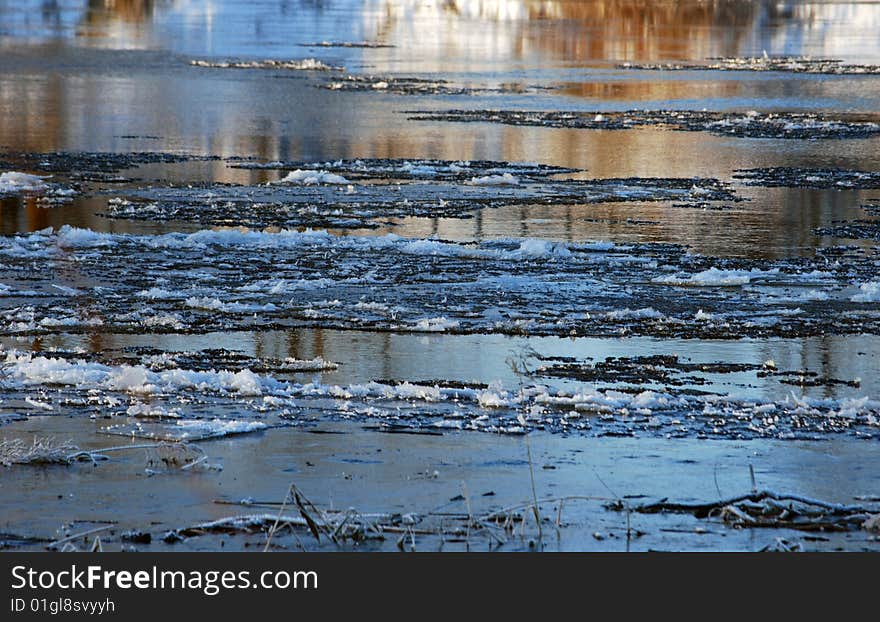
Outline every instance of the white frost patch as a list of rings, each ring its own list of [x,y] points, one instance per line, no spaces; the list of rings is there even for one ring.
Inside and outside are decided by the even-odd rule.
[[[880,281],[872,281],[861,284],[859,288],[861,293],[855,295],[851,297],[851,302],[880,302]]]
[[[212,419],[214,420],[177,420],[176,427],[181,430],[180,439],[189,439],[193,437],[200,439],[213,438],[246,433],[263,430],[268,427],[265,423],[252,421]]]
[[[512,253],[516,256],[524,258],[567,258],[571,256],[571,252],[566,245],[538,239],[527,239],[522,242],[517,250]]]
[[[514,185],[519,185],[520,182],[518,178],[509,173],[505,173],[501,175],[491,175],[471,178],[467,183],[470,185],[481,186]]]
[[[49,411],[53,411],[54,407],[48,403],[39,401],[34,399],[30,397],[26,397],[25,402],[35,408],[42,410]]]
[[[307,289],[316,289],[329,287],[339,284],[332,279],[324,278],[318,278],[316,279],[298,279],[294,280],[278,279],[261,279],[239,288],[240,291],[248,292],[263,293],[271,295],[290,293]]]
[[[64,225],[57,232],[50,228],[24,236],[0,238],[0,254],[32,258],[51,256],[55,246],[67,249],[84,249],[116,246],[120,244],[136,244],[152,249],[167,249],[199,251],[214,247],[258,250],[262,249],[335,248],[363,251],[380,251],[389,250],[412,255],[429,255],[473,259],[526,261],[538,258],[582,260],[575,252],[608,251],[617,248],[612,242],[600,242],[566,243],[532,239],[497,239],[490,245],[463,244],[430,239],[411,239],[392,234],[372,237],[358,236],[337,236],[322,230],[304,230],[256,231],[243,228],[202,230],[192,233],[172,233],[157,235],[137,235],[104,233]],[[242,287],[242,291],[261,291],[263,284],[268,290],[277,285],[278,291],[329,286],[334,281],[321,279],[294,281],[264,280]],[[161,299],[168,294],[160,286],[140,291],[140,297]],[[499,244],[514,244],[518,246],[510,249],[493,247]],[[362,282],[349,279],[341,282]]]
[[[0,194],[15,194],[25,192],[38,192],[46,190],[48,187],[43,177],[19,172],[12,171],[0,174]]]
[[[229,60],[225,61],[191,60],[190,64],[194,66],[213,68],[261,69],[281,69],[307,71],[341,71],[343,67],[336,67],[328,65],[314,58],[307,58],[299,60],[283,60],[271,59],[255,61],[239,61]]]
[[[223,302],[216,298],[204,297],[190,297],[185,300],[185,304],[192,308],[204,310],[218,311],[226,313],[244,313],[273,311],[277,310],[277,306],[272,303],[267,303],[263,305],[252,304],[233,302]]]
[[[67,317],[58,318],[52,317],[45,317],[39,321],[38,325],[47,328],[52,328],[66,326],[102,326],[104,323],[102,319],[96,316],[84,319],[80,319],[76,317],[69,316]]]
[[[289,173],[276,183],[285,183],[301,185],[318,185],[322,184],[337,185],[345,185],[351,183],[349,180],[342,176],[328,172],[324,170],[306,170],[298,169]]]
[[[429,177],[434,176],[438,173],[435,167],[423,164],[417,164],[407,161],[400,166],[400,170],[414,176],[420,176]]]
[[[197,371],[177,369],[155,372],[143,366],[111,366],[79,360],[67,360],[34,355],[11,350],[0,368],[6,376],[26,386],[45,385],[71,386],[83,390],[97,389],[118,391],[141,395],[176,392],[182,390],[190,390],[213,393],[232,393],[248,396],[257,396],[267,392],[276,392],[288,389],[288,385],[268,376],[259,376],[249,370],[235,371]]]
[[[325,360],[321,357],[317,357],[312,359],[297,359],[289,357],[282,362],[282,368],[286,371],[330,371],[338,369],[339,365],[334,362]]]
[[[689,275],[678,274],[653,278],[652,282],[660,284],[701,286],[738,286],[748,284],[754,278],[760,278],[778,274],[778,268],[767,271],[757,270],[723,270],[713,267],[701,272]]]
[[[96,232],[92,230],[64,225],[58,230],[57,237],[57,245],[63,248],[88,248],[113,246],[117,244],[114,234]]]
[[[137,292],[135,295],[138,297],[147,298],[153,300],[170,300],[182,297],[181,293],[179,292],[172,291],[157,287],[151,287],[151,288]]]
[[[159,405],[152,405],[141,402],[136,402],[125,411],[128,416],[143,418],[155,418],[159,419],[178,418],[181,416],[174,411],[170,411]]]
[[[639,319],[660,319],[665,317],[664,314],[650,307],[633,310],[628,308],[611,311],[606,314],[606,318],[614,320]]]
[[[180,317],[174,314],[157,314],[146,317],[142,321],[145,326],[152,327],[166,327],[175,330],[182,330],[185,328],[185,324],[181,321]]]
[[[444,332],[448,330],[453,330],[459,327],[460,323],[455,320],[449,320],[444,316],[441,317],[427,318],[420,320],[413,325],[412,330],[424,332]]]

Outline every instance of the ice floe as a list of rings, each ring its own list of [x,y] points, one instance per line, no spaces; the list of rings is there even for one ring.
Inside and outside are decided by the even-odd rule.
[[[285,177],[281,179],[278,183],[286,183],[306,185],[317,185],[321,184],[342,185],[350,183],[349,180],[339,175],[322,170],[315,171],[298,169],[288,173]]]
[[[26,192],[38,192],[46,190],[48,188],[44,177],[18,172],[13,171],[0,174],[0,195],[7,194],[14,194]]]

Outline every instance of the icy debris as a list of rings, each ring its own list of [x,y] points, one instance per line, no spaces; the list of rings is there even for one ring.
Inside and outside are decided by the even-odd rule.
[[[748,284],[755,278],[763,278],[779,274],[778,268],[767,271],[757,269],[749,270],[723,270],[713,267],[701,272],[689,275],[672,275],[653,278],[652,282],[660,284],[701,286],[736,286]]]
[[[39,410],[49,411],[53,411],[54,407],[50,403],[39,401],[31,397],[26,397],[25,402],[31,406]]]
[[[467,183],[471,185],[482,186],[507,185],[519,185],[520,181],[518,178],[509,173],[504,173],[500,175],[491,175],[471,178]]]
[[[0,331],[4,334],[46,333],[68,324],[73,332],[85,332],[88,316],[76,321],[62,304],[52,275],[74,264],[82,278],[82,292],[96,292],[104,301],[103,322],[114,330],[187,331],[199,332],[273,326],[331,326],[339,329],[414,330],[420,322],[443,316],[448,323],[425,322],[417,328],[454,332],[576,336],[632,334],[724,338],[743,336],[802,336],[806,334],[877,332],[880,316],[849,298],[854,294],[867,297],[871,289],[847,289],[848,284],[875,281],[875,259],[861,255],[844,264],[819,257],[764,262],[704,257],[676,245],[564,242],[536,239],[492,239],[464,244],[435,238],[415,239],[394,235],[344,236],[321,231],[220,229],[150,235],[112,234],[66,227],[0,238],[0,281],[14,287],[35,258],[47,269],[32,275],[34,294],[24,304],[17,298],[31,296],[10,288],[0,299]],[[724,321],[693,322],[698,310]],[[632,314],[647,307],[669,319]],[[798,305],[800,316],[786,316],[785,307]],[[669,285],[692,286],[686,297]],[[126,257],[139,257],[136,269]]]
[[[212,61],[199,59],[191,60],[190,64],[194,66],[210,68],[262,69],[278,69],[308,71],[344,71],[343,67],[328,65],[314,58],[308,58],[299,60],[281,60],[273,59],[249,61],[241,60]]]
[[[274,303],[267,303],[262,305],[236,302],[223,302],[216,298],[206,297],[189,297],[184,301],[187,306],[197,309],[213,311],[219,311],[225,313],[245,313],[268,312],[276,311],[278,308]]]
[[[861,293],[852,296],[850,301],[857,302],[880,302],[880,281],[872,281],[861,284],[859,287]]]
[[[265,391],[280,390],[287,385],[267,376],[259,376],[246,369],[238,372],[224,371],[192,371],[179,369],[157,372],[152,371],[141,365],[110,366],[98,363],[41,356],[10,350],[0,368],[5,374],[25,386],[40,385],[72,386],[78,389],[94,389],[126,392],[138,395],[146,395],[187,390],[220,393],[234,393],[245,396],[259,396]]]
[[[59,247],[66,248],[89,248],[113,246],[117,244],[117,240],[113,234],[98,232],[88,229],[75,227],[68,225],[64,225],[57,232],[56,240]],[[51,235],[51,230],[44,230],[37,233]]]
[[[566,244],[537,239],[530,238],[521,242],[518,249],[512,252],[510,256],[513,257],[538,259],[539,258],[568,258],[573,255]]]
[[[151,328],[167,328],[173,330],[183,330],[186,326],[178,315],[169,313],[162,314],[156,314],[145,317],[141,320],[144,325]]]
[[[160,405],[153,405],[142,402],[135,402],[126,410],[126,414],[133,417],[167,419],[180,417],[179,413],[174,411],[170,411]]]
[[[176,409],[168,405],[193,403],[193,393],[204,395],[195,402],[211,399],[238,414],[243,410],[257,411],[261,420],[271,412],[282,419],[291,418],[290,409],[317,410],[330,417],[378,419],[405,426],[425,426],[444,421],[461,421],[460,428],[518,435],[531,429],[621,431],[657,434],[707,430],[718,437],[741,438],[855,430],[867,435],[880,426],[880,402],[868,396],[839,399],[793,396],[777,401],[738,400],[727,396],[681,393],[664,390],[617,390],[586,386],[562,389],[540,384],[525,384],[514,390],[499,383],[475,386],[443,381],[407,382],[374,382],[346,385],[284,382],[250,372],[172,370],[156,372],[141,366],[112,366],[78,360],[59,360],[11,351],[2,367],[7,391],[32,391],[35,385],[57,385],[61,399],[52,400],[56,411],[66,409],[81,397],[116,391],[150,396],[150,404],[132,403],[125,412],[136,420],[105,429],[107,433],[176,440],[202,438],[262,429],[273,422],[247,420],[236,414],[234,418],[209,420],[175,419]]]
[[[45,177],[12,171],[0,174],[0,195],[9,194],[14,194],[26,192],[39,192],[47,190],[48,186],[44,181]]]
[[[228,436],[232,434],[243,434],[264,430],[269,426],[259,421],[244,421],[224,419],[213,419],[209,421],[202,419],[182,419],[176,422],[177,426],[182,431],[181,438],[186,439],[195,436],[201,439],[222,436]]]
[[[289,173],[276,183],[286,183],[302,185],[318,185],[322,184],[333,185],[345,185],[351,182],[342,176],[322,170],[306,170],[298,169]]]
[[[762,113],[754,111],[745,114],[726,112],[683,110],[633,110],[598,114],[593,112],[495,110],[456,110],[420,111],[408,118],[420,121],[471,122],[497,123],[524,126],[613,130],[625,130],[648,126],[654,126],[680,131],[706,131],[716,134],[750,138],[819,139],[865,138],[880,133],[880,123],[867,119],[851,120],[810,113]]]
[[[427,318],[420,320],[413,325],[413,330],[424,332],[444,332],[448,330],[453,330],[459,327],[460,323],[455,320],[451,320],[441,316],[442,317]]]
[[[620,64],[619,68],[628,69],[662,71],[711,70],[720,71],[779,72],[836,75],[880,75],[880,65],[870,65],[848,64],[838,59],[814,58],[803,56],[773,56],[765,55],[756,57],[730,57],[710,58],[700,63],[636,63],[628,62]]]
[[[135,295],[142,298],[147,298],[153,300],[171,300],[181,298],[184,294],[178,291],[172,291],[157,287],[151,287],[151,288],[137,292]]]
[[[611,311],[606,314],[606,318],[613,320],[646,319],[661,319],[666,317],[664,314],[650,307],[637,309],[634,310],[626,308]]]

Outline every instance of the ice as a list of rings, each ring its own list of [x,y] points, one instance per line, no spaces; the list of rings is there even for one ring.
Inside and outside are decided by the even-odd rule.
[[[455,320],[449,320],[444,316],[441,317],[427,318],[420,320],[413,325],[413,330],[425,332],[444,332],[448,330],[453,330],[459,327],[460,323]]]
[[[142,321],[145,326],[152,327],[165,327],[174,330],[183,330],[185,326],[180,317],[175,314],[156,314],[145,317]]]
[[[519,185],[520,181],[518,178],[509,173],[504,173],[500,175],[490,175],[471,178],[467,183],[471,185],[482,186],[509,185]]]
[[[660,319],[665,317],[664,314],[650,307],[632,310],[628,308],[611,311],[605,315],[610,319],[616,320],[637,319]]]
[[[286,183],[302,185],[318,185],[322,184],[335,185],[344,185],[352,183],[349,180],[342,176],[328,172],[324,170],[306,170],[298,169],[289,173],[277,183]]]
[[[149,235],[107,233],[68,227],[0,238],[0,248],[14,254],[3,256],[0,280],[13,289],[32,260],[39,257],[45,269],[34,273],[32,295],[11,289],[0,300],[0,334],[61,332],[64,323],[82,328],[92,312],[82,311],[77,322],[62,306],[53,274],[77,274],[77,280],[63,282],[102,299],[101,317],[109,330],[163,332],[231,330],[276,324],[346,329],[547,335],[667,334],[729,338],[737,336],[874,330],[880,317],[855,318],[843,314],[867,299],[870,287],[846,289],[853,282],[876,281],[873,259],[866,257],[846,266],[823,257],[759,262],[745,259],[710,259],[673,245],[615,244],[604,242],[563,242],[543,239],[491,238],[470,243],[431,238],[408,238],[397,235],[343,236],[322,231],[219,229]],[[802,305],[801,317],[783,317],[782,307]],[[18,298],[29,297],[30,317]],[[692,286],[686,295],[669,285]],[[832,306],[841,313],[826,313]]]
[[[272,303],[267,303],[262,305],[234,302],[224,302],[216,298],[206,297],[190,297],[185,300],[185,304],[191,308],[214,311],[219,311],[225,313],[237,313],[268,312],[275,311],[279,308]]]
[[[571,252],[566,245],[558,243],[537,239],[526,239],[513,254],[525,258],[566,258],[571,257]]]
[[[170,411],[159,405],[153,405],[142,402],[137,402],[128,407],[126,411],[127,416],[150,418],[160,418],[164,419],[173,418],[177,418],[181,415],[173,411]]]
[[[57,237],[57,244],[63,248],[88,248],[112,246],[118,243],[112,234],[96,232],[92,230],[64,225],[58,230]],[[46,234],[51,234],[51,230],[49,230]]]
[[[227,393],[249,396],[261,395],[266,391],[278,391],[286,388],[286,384],[267,376],[259,376],[246,369],[238,372],[224,371],[198,371],[175,369],[159,372],[152,371],[141,365],[129,365],[113,366],[79,360],[69,360],[36,355],[10,350],[2,367],[3,372],[24,386],[41,385],[69,386],[86,390],[92,389],[116,391],[140,395],[147,395],[184,390],[194,390],[202,392]]]
[[[724,270],[712,267],[703,271],[689,275],[678,274],[654,278],[651,282],[662,284],[702,286],[738,286],[750,283],[752,279],[765,277],[778,274],[778,269],[766,271],[757,269],[749,270]]]
[[[227,420],[216,418],[212,420],[176,420],[175,425],[179,433],[172,435],[179,440],[201,440],[253,432],[267,429],[268,425],[262,422],[241,420]]]
[[[141,365],[108,365],[80,360],[51,359],[41,355],[9,351],[1,368],[7,392],[33,392],[35,386],[56,387],[58,396],[51,401],[37,400],[62,414],[85,395],[90,403],[110,404],[113,397],[106,392],[123,392],[135,397],[148,396],[150,401],[133,400],[114,414],[136,417],[143,421],[105,428],[108,433],[164,438],[205,438],[232,433],[257,430],[291,414],[291,408],[308,413],[312,408],[347,419],[358,417],[384,420],[406,425],[434,425],[438,422],[460,420],[462,428],[501,433],[514,433],[510,424],[519,420],[518,433],[538,428],[592,429],[603,426],[633,425],[644,432],[646,424],[658,434],[675,427],[709,425],[708,418],[727,418],[739,427],[730,434],[777,435],[784,426],[786,434],[810,421],[813,427],[877,426],[880,403],[872,397],[814,398],[793,394],[781,400],[743,400],[721,395],[697,395],[659,390],[611,390],[584,384],[559,389],[541,384],[521,384],[514,388],[497,381],[483,388],[444,385],[444,381],[387,383],[378,381],[346,385],[284,382],[245,369],[237,372],[174,369],[157,373]],[[193,421],[190,414],[178,412],[210,399],[232,415],[225,419],[212,412],[209,418]],[[175,420],[145,423],[144,418]],[[793,424],[788,421],[788,414],[799,417]],[[252,412],[257,421],[241,415]]]
[[[198,59],[189,61],[191,65],[200,67],[213,68],[254,69],[281,69],[303,71],[341,71],[343,67],[336,67],[328,65],[314,58],[307,58],[299,60],[280,60],[272,59],[255,61],[239,61],[235,60],[217,61],[211,61]]]
[[[401,170],[415,176],[432,177],[437,174],[437,169],[432,166],[421,164],[414,164],[408,161],[401,165]]]
[[[48,186],[44,181],[45,177],[19,172],[11,171],[0,174],[0,195],[7,194],[15,194],[25,192],[39,192],[47,190]]]
[[[181,297],[181,293],[178,291],[172,291],[157,287],[153,287],[146,290],[139,291],[135,295],[139,297],[146,298],[153,300],[173,300]]]
[[[52,317],[46,317],[40,320],[38,324],[43,327],[50,328],[78,326],[101,326],[105,322],[99,317],[93,317],[85,319],[80,319],[76,317],[69,316],[67,317],[58,318]]]
[[[880,302],[880,281],[872,281],[861,284],[859,287],[861,293],[851,296],[851,302]]]

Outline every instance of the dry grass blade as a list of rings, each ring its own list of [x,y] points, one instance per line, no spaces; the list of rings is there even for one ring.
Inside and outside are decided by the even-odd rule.
[[[316,507],[302,495],[298,489],[293,484],[290,489],[293,494],[295,504],[300,512],[301,516],[305,519],[309,529],[318,542],[320,542],[320,529],[317,522],[312,517],[306,506],[307,505],[311,508],[314,513],[319,513]]]
[[[116,525],[111,524],[95,528],[82,532],[68,536],[50,543],[46,548],[50,550],[57,550],[59,546],[62,546],[62,551],[70,545],[72,547],[72,542],[78,539],[107,530],[114,528]]]

